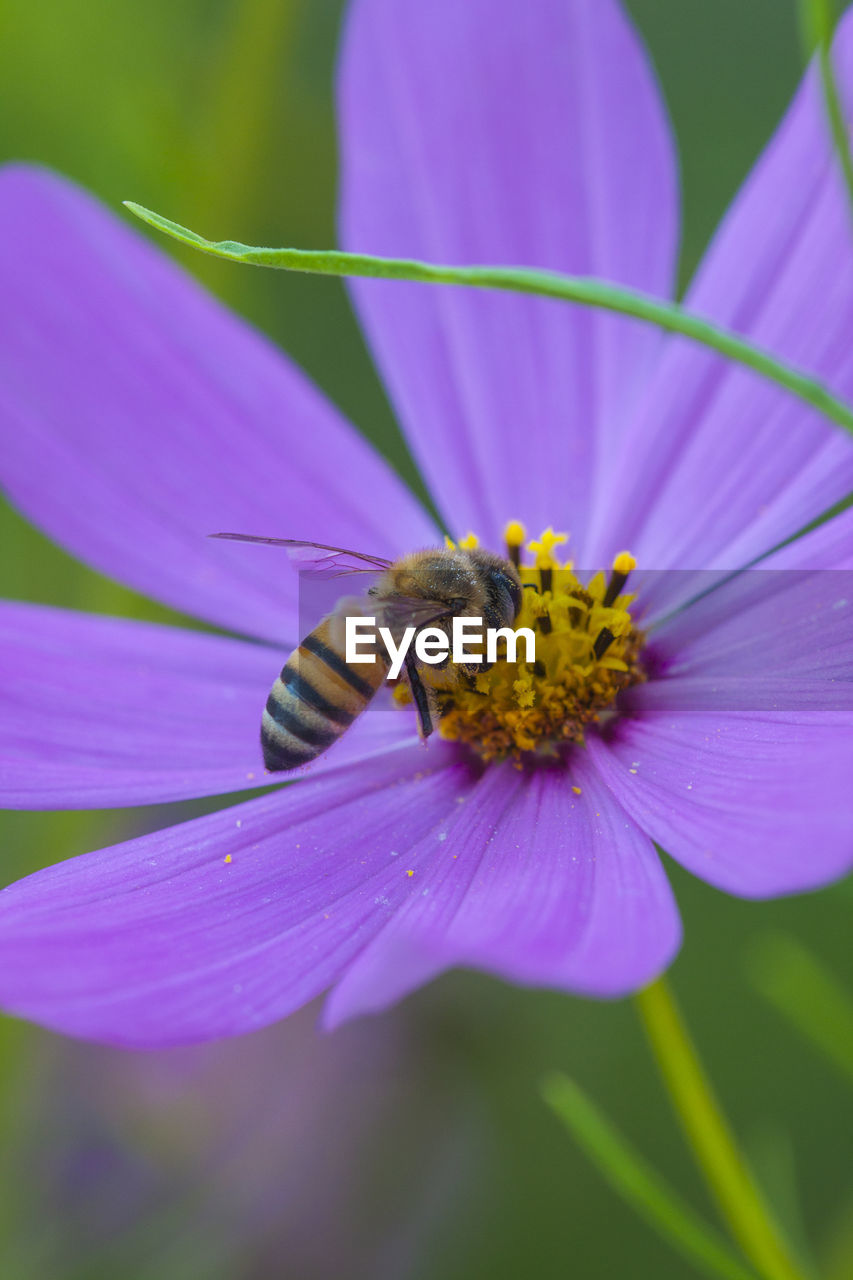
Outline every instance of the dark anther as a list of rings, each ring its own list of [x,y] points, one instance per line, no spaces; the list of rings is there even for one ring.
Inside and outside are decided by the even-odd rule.
[[[570,625],[574,628],[579,627],[583,617],[583,611],[581,608],[569,605],[568,616]]]
[[[621,592],[626,583],[628,577],[628,573],[620,573],[613,569],[602,601],[603,607],[607,608],[611,607]]]
[[[593,648],[594,657],[598,661],[602,658],[615,639],[614,635],[609,629],[605,627],[599,633],[594,643]]]

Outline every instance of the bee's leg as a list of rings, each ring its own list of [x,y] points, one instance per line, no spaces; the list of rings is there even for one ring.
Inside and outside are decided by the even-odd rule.
[[[420,676],[411,649],[405,656],[405,663],[408,680],[419,718],[421,738],[426,739],[432,734],[434,726],[427,693]]]

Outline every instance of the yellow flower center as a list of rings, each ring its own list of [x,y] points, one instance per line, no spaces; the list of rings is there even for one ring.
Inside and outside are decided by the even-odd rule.
[[[422,680],[434,690],[441,717],[438,730],[444,738],[466,744],[486,760],[559,755],[562,746],[582,743],[587,728],[611,716],[619,692],[645,679],[639,660],[643,637],[631,618],[630,607],[636,597],[622,591],[635,562],[627,551],[615,556],[609,576],[601,572],[585,583],[574,574],[571,560],[559,561],[555,552],[568,538],[547,528],[539,539],[526,543],[535,563],[521,563],[526,531],[515,521],[506,528],[507,556],[518,568],[523,588],[521,609],[513,626],[534,629],[537,653],[534,662],[523,661],[527,646],[518,644],[515,661],[507,661],[505,644],[494,666],[471,676],[452,664],[443,670],[423,669]],[[399,689],[398,697],[407,701],[408,690]],[[471,537],[458,545],[477,546]]]

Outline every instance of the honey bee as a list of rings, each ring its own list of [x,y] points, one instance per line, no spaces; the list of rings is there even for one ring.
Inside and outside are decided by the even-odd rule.
[[[363,611],[398,637],[406,627],[448,629],[454,617],[482,618],[486,628],[511,626],[521,607],[522,589],[518,571],[510,561],[480,549],[435,549],[416,552],[396,561],[312,542],[219,532],[214,537],[283,547],[307,569],[339,576],[362,573],[378,575],[377,581],[359,601],[347,600],[323,618],[288,658],[268,697],[261,724],[261,742],[265,766],[270,772],[288,771],[308,763],[331,747],[368,705],[390,672],[390,657],[374,646],[375,661],[356,665],[346,662],[344,616]],[[432,733],[440,712],[433,693],[425,686],[411,645],[405,655],[405,671],[424,740]],[[473,670],[484,670],[487,664],[481,662]]]

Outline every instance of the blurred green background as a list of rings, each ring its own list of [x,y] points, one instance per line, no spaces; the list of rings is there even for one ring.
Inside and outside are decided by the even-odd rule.
[[[674,1126],[630,1003],[606,1005],[513,989],[478,975],[453,973],[391,1013],[327,1037],[315,1032],[316,1009],[248,1039],[189,1051],[136,1055],[75,1043],[6,1019],[0,1025],[0,1274],[6,1280],[122,1277],[444,1277],[681,1277],[693,1273],[614,1197],[546,1111],[536,1092],[541,1072],[557,1065],[572,1074],[703,1212],[711,1212]],[[53,165],[94,190],[113,208],[129,197],[213,236],[311,247],[333,243],[336,157],[331,88],[340,0],[71,0],[4,0],[0,8],[0,154]],[[794,935],[846,981],[850,977],[851,885],[783,903],[749,904],[728,899],[672,869],[687,936],[672,977],[714,1080],[771,1196],[796,1235],[799,1221],[832,1276],[853,1276],[853,1130],[849,1086],[764,1002],[751,978],[750,955],[770,929]],[[777,0],[633,0],[629,5],[656,61],[679,141],[684,189],[683,281],[792,93],[802,64],[796,6]],[[279,341],[412,481],[417,482],[338,281],[259,272],[195,256],[187,264],[210,288]],[[72,561],[0,504],[0,594],[167,621],[171,615]],[[3,814],[0,820],[4,878],[195,812],[186,805],[107,814]]]

